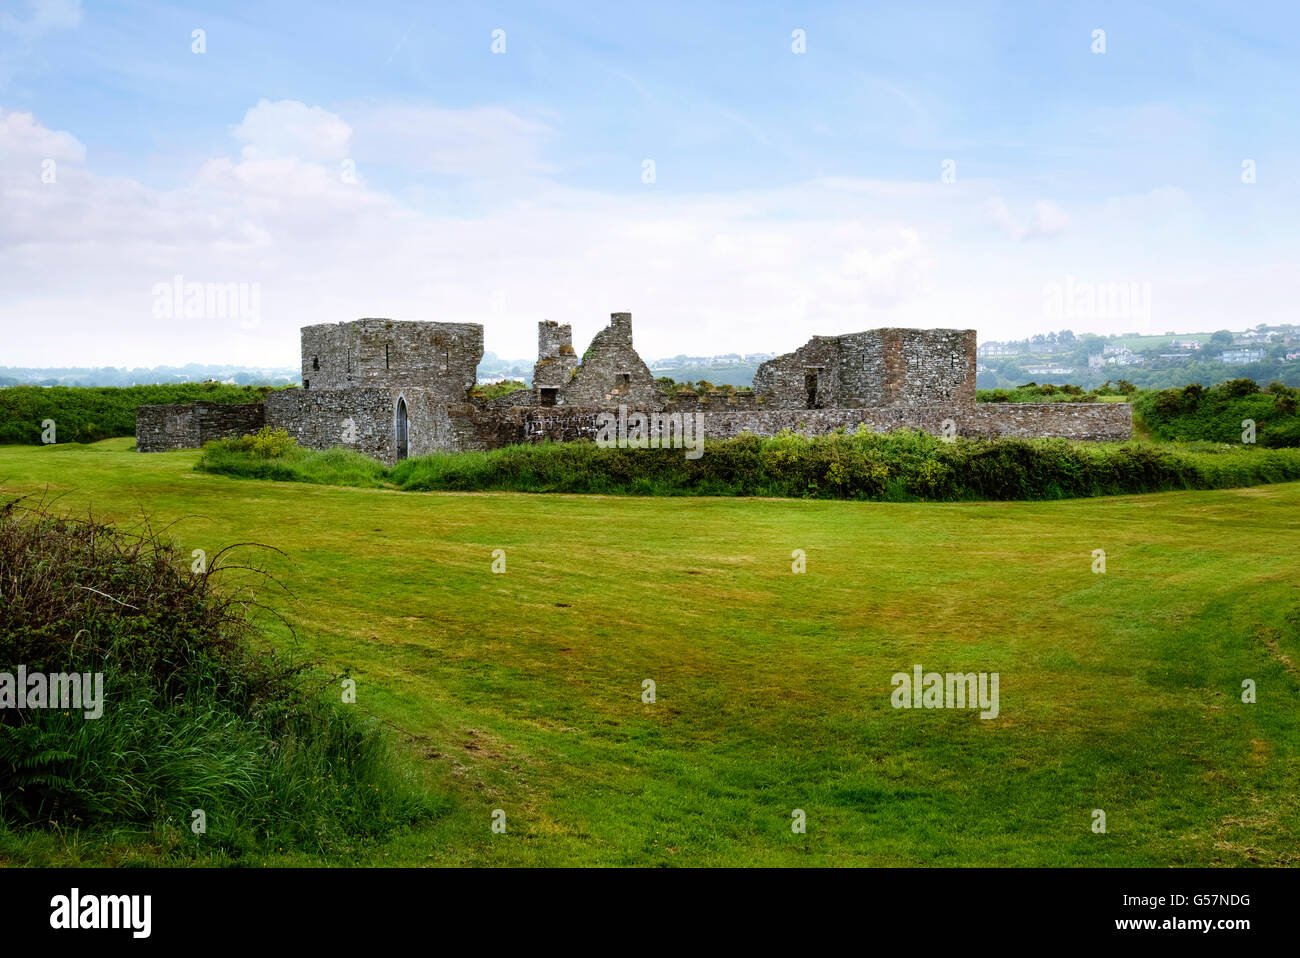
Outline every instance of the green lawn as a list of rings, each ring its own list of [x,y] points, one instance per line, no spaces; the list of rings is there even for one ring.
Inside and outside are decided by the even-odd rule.
[[[259,540],[289,554],[264,558],[296,593],[298,604],[265,590],[325,665],[358,679],[358,704],[407,731],[405,750],[449,810],[436,820],[335,864],[940,865],[1284,865],[1300,860],[1300,484],[1085,500],[962,504],[401,492],[237,480],[192,471],[198,452],[140,455],[125,438],[86,446],[0,447],[0,490],[57,492],[63,509],[170,526],[185,552]],[[1000,717],[985,721],[972,711],[892,709],[890,677],[917,664],[929,670],[1000,673]],[[109,861],[143,853],[139,845],[91,847],[51,843],[45,861]],[[1257,682],[1258,704],[1241,703],[1242,680]],[[791,574],[793,549],[807,552],[807,573]],[[806,810],[807,834],[791,833],[794,808]],[[506,574],[491,573],[492,550],[506,550]],[[1106,550],[1106,574],[1091,572],[1093,549]],[[1107,833],[1092,832],[1092,809],[1105,810]],[[640,701],[645,678],[657,683],[657,703]],[[492,811],[506,812],[506,834],[491,832]]]

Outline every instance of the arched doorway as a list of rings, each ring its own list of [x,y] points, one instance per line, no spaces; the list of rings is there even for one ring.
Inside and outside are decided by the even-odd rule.
[[[395,442],[398,461],[404,459],[408,456],[408,417],[407,408],[404,397],[398,397],[395,418]]]

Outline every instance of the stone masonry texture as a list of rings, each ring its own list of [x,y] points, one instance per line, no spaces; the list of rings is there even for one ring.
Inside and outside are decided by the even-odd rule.
[[[385,319],[363,319],[352,322],[307,326],[301,330],[301,348],[303,388],[314,390],[383,386],[416,386],[429,390],[446,402],[463,402],[476,381],[476,371],[483,354],[483,328],[476,324],[462,324],[396,321]]]
[[[811,410],[751,410],[702,407],[705,440],[730,438],[745,433],[767,438],[785,430],[807,435],[823,435],[839,429],[884,432],[904,428],[940,434],[946,420],[952,420],[955,435],[972,438],[1016,437],[1021,438],[1053,437],[1093,441],[1124,441],[1131,438],[1131,405],[1119,403],[982,403],[963,406],[951,404]],[[470,406],[451,411],[453,418],[465,418],[463,437],[474,437],[466,448],[487,449],[529,442],[595,440],[601,413],[618,411],[608,407],[518,407],[488,414]]]
[[[254,433],[264,426],[264,407],[262,403],[240,404],[223,404],[201,401],[189,404],[152,405],[136,407],[136,449],[140,452],[154,452],[199,447],[210,440]]]

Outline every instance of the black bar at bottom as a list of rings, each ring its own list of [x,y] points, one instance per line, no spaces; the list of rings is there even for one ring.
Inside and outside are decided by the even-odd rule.
[[[1071,870],[921,869],[873,870],[459,870],[313,869],[137,870],[0,868],[0,903],[6,946],[41,938],[86,944],[114,939],[127,945],[238,942],[291,946],[375,944],[391,935],[434,936],[428,942],[476,939],[493,946],[514,935],[535,944],[588,938],[633,947],[638,940],[680,941],[686,925],[701,939],[722,938],[734,945],[750,939],[771,945],[780,935],[847,933],[851,940],[972,947],[1006,942],[1177,941],[1182,948],[1191,938],[1227,947],[1254,935],[1282,935],[1293,923],[1300,881],[1294,871],[1194,869]],[[72,925],[117,923],[121,928],[85,928]]]

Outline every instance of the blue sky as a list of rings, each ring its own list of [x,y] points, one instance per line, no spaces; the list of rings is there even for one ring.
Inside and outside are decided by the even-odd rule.
[[[5,339],[0,365],[127,364],[211,359],[292,366],[298,325],[366,316],[484,322],[489,350],[528,357],[539,318],[571,322],[583,342],[615,311],[630,309],[643,355],[791,349],[811,335],[887,325],[976,327],[982,340],[1064,327],[1101,332],[1196,330],[1295,320],[1298,191],[1292,169],[1300,110],[1300,4],[1159,3],[559,4],[284,3],[171,5],[43,0],[0,5],[0,323]],[[181,274],[186,282],[257,284],[258,316],[158,316],[156,287]],[[1045,289],[1070,284],[1149,286],[1150,310],[1058,320],[1044,311]],[[205,30],[205,52],[192,52],[192,30]],[[1257,181],[1242,183],[1242,161],[1254,161]],[[804,30],[806,53],[792,52],[793,30]],[[505,53],[492,53],[493,30],[504,30]],[[1095,29],[1105,30],[1105,53],[1093,52]],[[941,182],[943,162],[952,161],[956,182]],[[47,159],[58,171],[53,183],[40,178]]]

